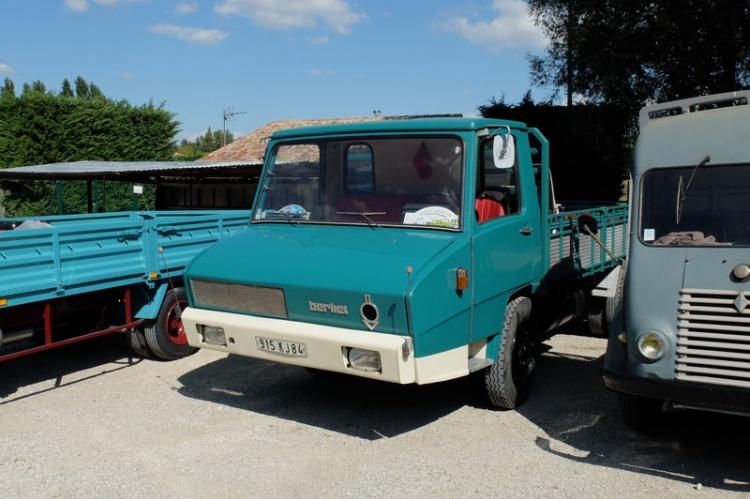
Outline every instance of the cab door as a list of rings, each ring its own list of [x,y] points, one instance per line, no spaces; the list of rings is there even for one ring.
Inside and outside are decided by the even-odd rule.
[[[499,169],[494,166],[492,151],[492,138],[481,138],[478,142],[475,168],[476,186],[475,215],[471,217],[473,257],[473,313],[470,343],[498,333],[502,330],[505,306],[511,293],[533,281],[541,265],[541,248],[540,211],[537,197],[528,141],[526,134],[515,134],[516,160],[514,166],[508,169]],[[503,209],[487,209],[487,199],[500,203]]]

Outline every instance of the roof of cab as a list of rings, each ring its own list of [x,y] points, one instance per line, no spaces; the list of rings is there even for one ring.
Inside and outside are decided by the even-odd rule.
[[[276,139],[285,139],[312,136],[339,135],[374,133],[425,132],[475,131],[485,128],[493,128],[506,125],[512,128],[526,130],[526,124],[515,121],[484,118],[465,118],[428,118],[374,121],[370,122],[325,125],[282,130],[275,132],[271,138]]]

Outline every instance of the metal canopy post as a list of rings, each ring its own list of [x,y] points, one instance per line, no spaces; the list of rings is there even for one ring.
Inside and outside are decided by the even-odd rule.
[[[92,182],[91,178],[86,180],[87,198],[87,211],[89,214],[93,213],[93,209],[92,186]]]

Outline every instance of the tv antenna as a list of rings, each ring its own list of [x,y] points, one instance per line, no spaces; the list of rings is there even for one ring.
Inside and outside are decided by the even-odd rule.
[[[227,121],[231,121],[236,115],[247,114],[247,112],[241,112],[233,111],[231,108],[223,110],[223,146],[226,146],[226,140],[227,136],[226,131],[226,125]]]

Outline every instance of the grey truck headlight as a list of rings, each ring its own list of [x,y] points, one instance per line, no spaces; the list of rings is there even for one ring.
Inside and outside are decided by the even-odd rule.
[[[637,348],[642,357],[651,362],[654,362],[660,359],[664,356],[666,349],[666,341],[663,335],[654,331],[649,331],[640,335],[637,340]]]

